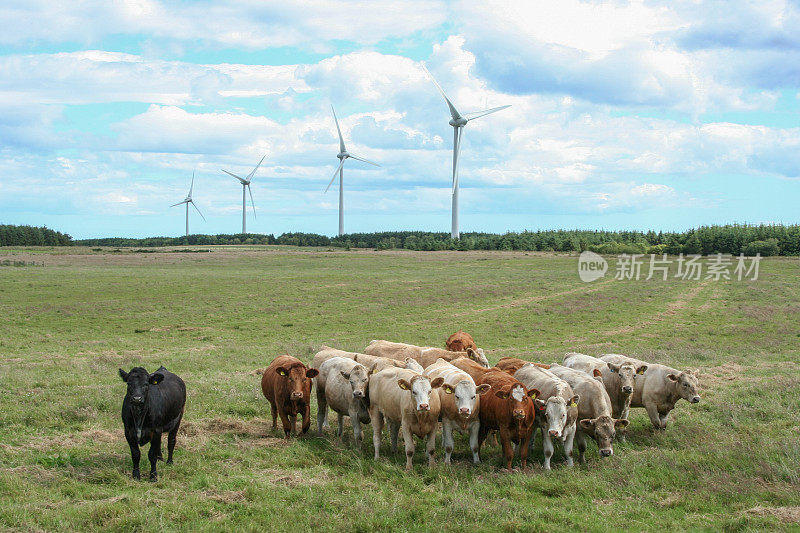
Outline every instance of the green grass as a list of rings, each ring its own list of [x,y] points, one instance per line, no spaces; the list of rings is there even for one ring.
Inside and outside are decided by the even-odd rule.
[[[37,530],[310,530],[600,530],[797,529],[800,512],[800,345],[800,259],[766,258],[758,282],[616,281],[579,282],[575,255],[480,252],[352,252],[250,246],[218,248],[206,253],[69,250],[0,249],[0,260],[36,262],[0,271],[0,529]],[[285,352],[309,361],[321,343],[359,352],[376,337],[438,347],[458,328],[471,332],[493,362],[507,355],[550,362],[573,350],[594,354],[618,352],[679,367],[700,368],[703,401],[697,405],[679,402],[666,433],[654,433],[643,410],[633,410],[628,442],[615,444],[615,457],[602,461],[590,442],[587,466],[567,469],[557,446],[553,472],[541,471],[541,441],[537,442],[534,468],[527,472],[502,473],[499,448],[485,446],[480,467],[472,466],[464,437],[457,441],[453,467],[427,468],[419,444],[413,473],[405,473],[403,452],[391,455],[386,434],[380,462],[372,461],[370,426],[362,451],[315,433],[286,442],[272,426],[255,371]],[[189,398],[173,465],[159,464],[159,482],[133,481],[119,413],[125,389],[115,370],[140,365],[154,371],[161,363],[185,379]],[[141,472],[149,468],[144,449]]]

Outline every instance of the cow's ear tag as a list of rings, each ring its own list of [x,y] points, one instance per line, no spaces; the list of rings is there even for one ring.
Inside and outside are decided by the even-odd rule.
[[[646,372],[641,368],[637,370],[637,374],[640,375],[642,375]]]
[[[282,376],[286,376],[286,372],[284,370],[280,370],[279,369],[278,374]]]
[[[571,404],[568,406],[572,408],[577,407],[577,403],[573,401],[573,402],[569,403]]]
[[[444,385],[444,387],[443,388],[446,394],[453,394],[454,390],[450,385]]]

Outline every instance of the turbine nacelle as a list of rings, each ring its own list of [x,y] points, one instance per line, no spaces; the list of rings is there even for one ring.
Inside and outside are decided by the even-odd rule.
[[[453,126],[454,127],[462,127],[466,125],[468,121],[469,120],[462,117],[458,117],[460,118],[454,118],[449,121],[449,125]]]
[[[341,160],[341,159],[345,159],[351,157],[349,153],[346,151],[342,151],[344,152],[340,152],[336,157]]]

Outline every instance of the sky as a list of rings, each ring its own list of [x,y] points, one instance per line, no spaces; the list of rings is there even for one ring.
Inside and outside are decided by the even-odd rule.
[[[800,223],[800,0],[628,2],[487,0],[473,2],[405,1],[210,1],[4,0],[0,10],[0,223],[44,225],[79,238],[122,236],[176,236],[184,234],[184,206],[168,207],[186,197],[194,171],[194,201],[207,220],[190,211],[190,233],[240,233],[242,186],[221,169],[245,176],[266,155],[251,184],[257,218],[248,205],[249,233],[313,232],[330,235],[337,233],[338,185],[323,193],[337,166],[338,141],[330,105],[336,108],[348,151],[382,165],[378,168],[350,159],[344,169],[346,232],[409,230],[449,231],[453,135],[447,106],[421,65],[426,64],[461,113],[504,105],[512,107],[468,123],[464,131],[459,171],[461,230],[499,232],[560,228],[672,230],[722,223]]]

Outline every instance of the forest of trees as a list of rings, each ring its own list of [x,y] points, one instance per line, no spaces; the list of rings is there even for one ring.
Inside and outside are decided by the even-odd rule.
[[[655,232],[583,230],[552,230],[501,234],[479,233],[463,233],[460,239],[454,240],[446,233],[414,231],[369,233],[355,233],[333,238],[322,235],[303,233],[285,233],[279,236],[258,234],[196,235],[177,237],[154,237],[142,239],[112,238],[77,240],[74,244],[86,246],[147,247],[191,245],[271,244],[305,246],[352,248],[430,250],[514,250],[537,251],[578,251],[589,250],[605,254],[635,253],[702,254],[721,253],[755,255],[800,255],[800,225],[727,225],[723,226],[706,226],[682,232]]]
[[[70,235],[61,233],[44,227],[40,227],[16,225],[0,225],[0,246],[67,246],[72,245],[72,238]]]

